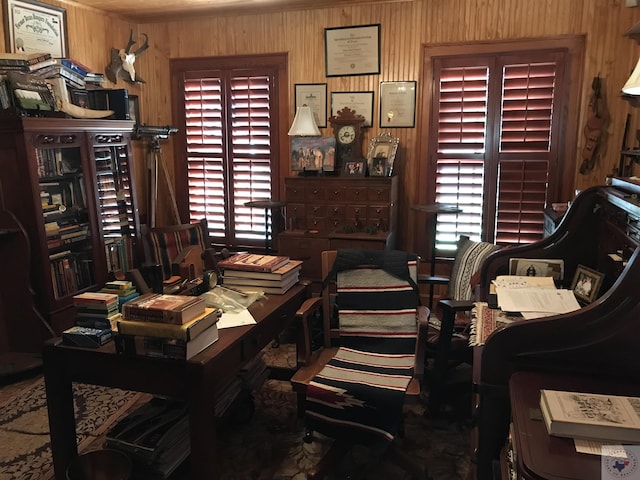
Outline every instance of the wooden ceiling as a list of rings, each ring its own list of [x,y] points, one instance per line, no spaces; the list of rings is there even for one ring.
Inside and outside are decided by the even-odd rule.
[[[393,3],[413,0],[135,0],[76,0],[75,3],[133,19],[142,23],[151,22],[168,18],[185,17],[207,14],[225,16],[268,13],[287,10],[293,10],[358,5],[376,3]]]

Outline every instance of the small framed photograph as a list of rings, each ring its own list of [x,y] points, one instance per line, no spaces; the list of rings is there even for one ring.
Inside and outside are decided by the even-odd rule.
[[[139,98],[137,95],[128,95],[129,109],[129,118],[134,121],[136,126],[140,124],[140,119]]]
[[[375,74],[380,74],[380,24],[343,27],[325,28],[325,64],[327,77]]]
[[[556,281],[560,281],[564,279],[564,260],[560,259],[538,259],[516,258],[509,258],[509,275],[545,277],[551,276]]]
[[[346,161],[344,168],[344,174],[347,176],[364,176],[365,172],[365,161]]]
[[[335,169],[335,161],[336,141],[335,137],[291,137],[291,171],[316,171],[333,172]]]
[[[294,87],[295,105],[296,109],[304,105],[309,106],[314,116],[316,123],[319,128],[323,128],[327,126],[327,83],[322,83],[320,84],[295,84]]]
[[[416,88],[417,81],[393,81],[393,82],[380,82],[380,117],[379,122],[381,128],[411,128],[415,127]]]
[[[6,51],[13,53],[33,53],[42,52],[49,53],[54,58],[63,58],[67,56],[68,46],[66,18],[66,9],[33,0],[4,0],[4,22]]]
[[[578,265],[571,285],[571,289],[578,300],[581,300],[587,304],[591,303],[596,299],[602,284],[604,278],[604,274],[595,270],[589,268],[582,265]]]
[[[399,139],[388,133],[382,133],[370,140],[367,158],[367,165],[370,176],[391,176],[393,173],[393,168],[399,143]]]
[[[365,91],[361,92],[331,92],[331,116],[337,116],[338,112],[345,107],[347,107],[355,112],[356,114],[361,115],[365,118],[364,127],[372,127],[374,95],[374,92],[370,91]]]

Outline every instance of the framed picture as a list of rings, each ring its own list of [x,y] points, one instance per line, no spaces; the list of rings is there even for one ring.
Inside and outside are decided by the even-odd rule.
[[[393,168],[399,143],[399,139],[388,133],[382,133],[371,139],[369,143],[369,149],[367,157],[367,163],[369,176],[391,176],[393,172]]]
[[[360,26],[325,28],[325,63],[326,77],[376,74],[380,74],[380,24],[373,24]]]
[[[4,5],[5,33],[6,51],[14,53],[31,53],[42,52],[49,53],[55,58],[63,58],[67,56],[68,46],[66,19],[66,9],[31,0],[5,0]]]
[[[560,281],[564,279],[564,260],[560,259],[538,259],[516,258],[509,258],[509,275],[528,276],[535,276],[540,277],[551,276],[556,281]]]
[[[87,90],[79,89],[69,89],[69,94],[71,103],[75,105],[80,107],[90,109],[90,103],[89,96]]]
[[[578,299],[588,304],[595,300],[599,292],[602,282],[604,278],[604,274],[595,270],[589,268],[582,265],[578,265],[571,285],[571,289],[576,297]]]
[[[344,174],[348,176],[364,176],[366,167],[364,161],[346,161],[344,168]]]
[[[416,81],[396,81],[392,82],[380,82],[380,128],[414,128],[415,126]]]
[[[365,118],[364,127],[372,127],[374,92],[370,91],[364,91],[362,92],[331,92],[331,115],[336,116],[339,111],[346,107],[355,111],[356,114],[361,115]]]
[[[129,109],[129,114],[130,120],[134,121],[136,126],[140,124],[140,120],[139,97],[136,95],[128,95]]]
[[[294,87],[295,105],[296,109],[304,105],[309,106],[314,116],[314,118],[318,127],[323,128],[327,126],[327,86],[326,82],[321,84],[295,84]]]
[[[336,142],[335,137],[291,137],[291,171],[320,171],[331,172],[335,170],[335,160]]]

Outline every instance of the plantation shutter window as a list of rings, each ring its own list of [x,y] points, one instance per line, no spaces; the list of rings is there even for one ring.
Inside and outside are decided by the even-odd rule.
[[[554,51],[503,55],[440,57],[433,60],[434,81],[437,86],[433,101],[433,124],[437,130],[432,150],[435,202],[456,205],[463,211],[459,214],[438,215],[436,230],[436,250],[453,251],[460,234],[472,239],[500,243],[530,243],[543,238],[543,212],[547,199],[550,172],[557,167],[557,112],[563,107],[556,94],[557,82],[563,78],[566,53]]]
[[[190,222],[206,218],[210,237],[214,244],[249,248],[263,246],[267,229],[271,231],[271,224],[265,224],[264,211],[243,206],[249,201],[268,200],[273,197],[277,158],[274,145],[276,116],[274,86],[277,81],[277,68],[260,66],[253,68],[215,68],[186,70],[180,74],[179,90],[184,99],[184,131],[185,193],[188,198],[188,210]]]

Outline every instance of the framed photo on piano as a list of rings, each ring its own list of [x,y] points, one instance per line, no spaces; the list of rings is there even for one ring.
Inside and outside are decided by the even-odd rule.
[[[509,275],[548,277],[549,276],[553,277],[554,281],[560,281],[564,279],[564,260],[560,259],[548,259],[540,258],[536,259],[522,258],[511,258],[509,261]]]
[[[582,265],[578,265],[571,285],[571,289],[578,300],[588,304],[592,303],[596,299],[602,284],[604,278],[604,274],[595,270],[589,268]]]

